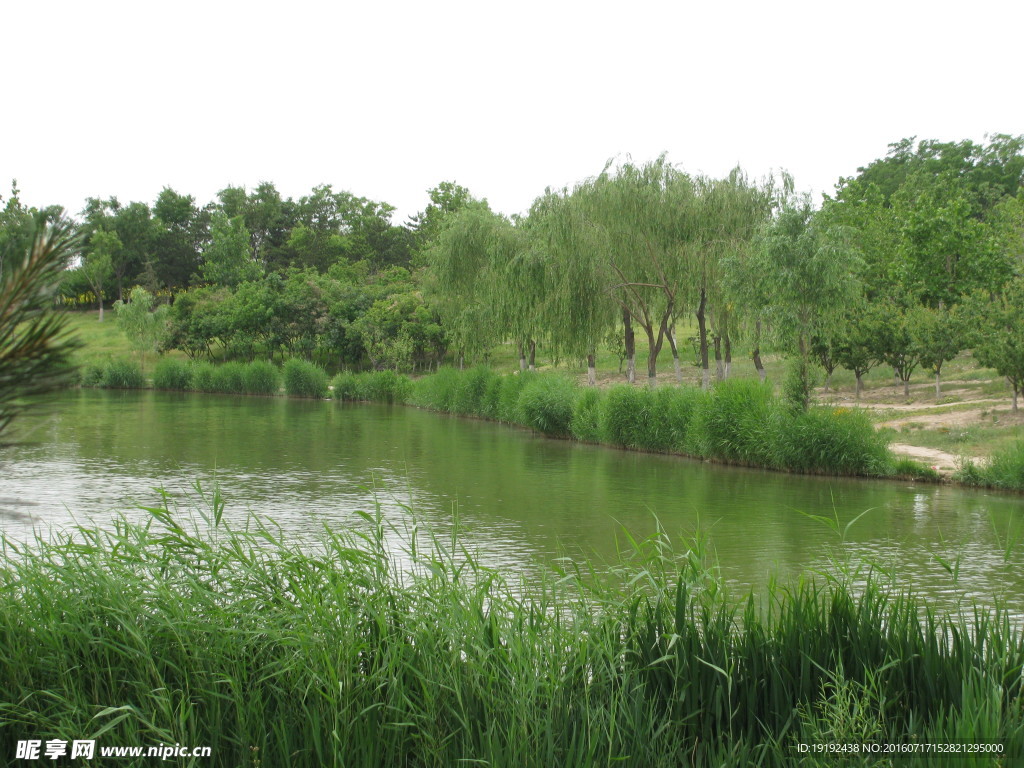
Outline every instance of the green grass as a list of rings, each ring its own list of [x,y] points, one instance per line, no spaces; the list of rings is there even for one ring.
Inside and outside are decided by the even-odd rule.
[[[386,542],[396,540],[379,512],[365,516],[366,534],[325,530],[319,547],[304,552],[273,525],[253,520],[234,530],[222,523],[223,503],[215,495],[203,521],[193,524],[164,505],[150,509],[151,520],[79,531],[0,552],[0,679],[4,680],[0,754],[13,755],[16,738],[96,738],[99,746],[157,743],[210,746],[213,756],[195,764],[214,768],[244,766],[609,766],[835,765],[835,756],[802,759],[796,744],[999,742],[1008,756],[1024,750],[1021,693],[1024,640],[1006,612],[978,610],[971,618],[940,616],[899,589],[864,574],[847,573],[732,600],[698,542],[681,546],[661,533],[636,545],[609,571],[594,563],[514,582],[462,555],[458,540],[406,544],[405,561],[390,558]],[[899,765],[942,765],[934,755],[917,755]]]

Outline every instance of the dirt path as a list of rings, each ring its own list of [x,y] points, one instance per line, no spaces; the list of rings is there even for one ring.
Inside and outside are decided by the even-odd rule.
[[[919,461],[931,467],[943,475],[951,475],[957,468],[957,457],[946,452],[936,449],[899,443],[891,443],[890,448],[896,455],[909,457]]]

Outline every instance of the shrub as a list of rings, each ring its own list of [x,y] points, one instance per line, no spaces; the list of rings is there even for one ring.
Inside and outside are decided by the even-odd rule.
[[[450,412],[460,376],[460,371],[450,367],[443,367],[435,374],[424,377],[417,381],[409,396],[412,403],[420,407],[445,412]]]
[[[337,400],[352,401],[363,399],[359,376],[350,372],[343,372],[336,375],[331,383],[333,398]]]
[[[703,391],[691,386],[665,387],[655,391],[653,405],[654,423],[651,430],[653,441],[652,447],[658,450],[677,452],[687,452],[689,428],[707,395]]]
[[[501,377],[501,385],[496,395],[495,406],[496,418],[507,423],[524,423],[524,418],[519,407],[519,398],[522,391],[528,383],[536,379],[540,375],[530,371]]]
[[[248,394],[257,395],[277,395],[280,389],[281,377],[279,370],[271,363],[267,361],[254,361],[245,366],[242,374],[244,391]]]
[[[1024,490],[1024,439],[994,453],[988,463],[977,463],[967,460],[958,470],[954,477],[959,481],[969,485],[984,486],[1008,490]]]
[[[313,363],[293,357],[285,363],[283,369],[284,388],[287,394],[293,397],[324,398],[328,393],[328,380],[327,375],[323,369]]]
[[[461,414],[484,415],[484,398],[490,382],[500,376],[486,366],[481,365],[464,372],[454,381],[454,388],[449,406],[451,412]]]
[[[590,387],[581,392],[576,400],[570,425],[570,431],[575,439],[588,442],[599,442],[601,438],[601,422],[603,417],[602,410],[604,403],[604,398],[600,390]]]
[[[876,431],[869,417],[861,411],[842,408],[813,407],[805,412],[790,412],[778,421],[776,460],[778,465],[794,471],[874,475],[890,474],[894,463],[885,436]]]
[[[696,428],[693,438],[687,434],[687,442],[698,449],[702,455],[770,467],[778,466],[775,454],[775,432],[781,408],[769,384],[748,380],[728,380],[718,383],[702,401],[693,421]]]
[[[164,390],[177,390],[182,391],[187,390],[191,387],[192,373],[191,368],[187,362],[177,358],[165,357],[159,360],[155,368],[153,382],[154,388]]]
[[[650,391],[627,385],[618,385],[609,390],[603,411],[602,436],[604,441],[618,446],[634,448],[649,448],[652,397]]]
[[[108,362],[104,368],[100,386],[112,389],[137,389],[145,387],[145,379],[138,364],[131,360],[119,359]]]
[[[373,402],[402,403],[408,399],[412,389],[410,380],[390,370],[367,373],[363,375],[360,385],[362,398]]]
[[[550,436],[567,437],[570,433],[570,427],[577,393],[575,385],[567,379],[560,376],[534,376],[524,384],[519,395],[518,408],[523,424]]]
[[[220,365],[215,368],[212,375],[212,381],[213,391],[220,393],[241,394],[245,393],[244,374],[245,366],[238,362],[228,362]]]
[[[100,387],[102,384],[105,366],[104,364],[91,363],[82,367],[80,375],[80,385],[83,387]]]
[[[214,392],[214,376],[215,366],[208,362],[198,362],[193,364],[192,369],[191,386],[192,390],[207,393]]]

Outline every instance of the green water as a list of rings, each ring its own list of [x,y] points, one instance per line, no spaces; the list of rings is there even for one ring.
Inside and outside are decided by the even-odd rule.
[[[827,567],[830,558],[850,558],[882,568],[946,604],[1001,596],[1015,611],[1024,611],[1024,497],[985,493],[932,485],[799,476],[719,466],[673,457],[635,453],[542,438],[525,430],[405,408],[242,397],[86,390],[65,393],[21,421],[8,437],[21,442],[0,452],[0,527],[12,538],[24,538],[36,527],[94,518],[103,522],[115,511],[158,501],[154,488],[165,488],[184,501],[196,479],[208,487],[216,480],[228,502],[226,518],[239,522],[250,512],[273,517],[290,537],[313,540],[322,528],[363,527],[356,510],[373,510],[374,498],[381,502],[387,522],[404,531],[414,526],[447,537],[457,518],[463,542],[487,564],[526,573],[557,556],[612,560],[627,531],[640,537],[654,531],[656,517],[670,534],[689,538],[698,528],[706,534],[726,579],[739,585],[761,585],[774,574],[784,580]],[[832,528],[801,513],[838,517],[840,529],[867,509],[842,539]]]

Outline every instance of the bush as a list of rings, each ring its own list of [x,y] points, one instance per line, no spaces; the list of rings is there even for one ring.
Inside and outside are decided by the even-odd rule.
[[[464,372],[454,381],[454,390],[448,407],[451,412],[461,414],[483,415],[484,407],[484,399],[490,383],[500,376],[488,367],[481,365]]]
[[[424,377],[417,381],[410,394],[410,402],[420,407],[443,412],[451,412],[455,392],[458,387],[461,372],[451,367],[440,368],[436,374]]]
[[[641,389],[627,385],[618,385],[609,390],[603,411],[602,434],[604,441],[618,446],[639,449],[655,449],[651,423],[658,417],[652,413],[653,393],[648,389]]]
[[[281,376],[276,366],[267,361],[254,361],[245,366],[243,372],[243,386],[245,393],[253,395],[277,395],[280,389]]]
[[[997,451],[988,463],[977,463],[968,460],[960,467],[954,477],[959,481],[969,485],[989,487],[1008,490],[1024,490],[1024,440],[1020,440],[1001,451]]]
[[[570,428],[573,437],[578,440],[595,443],[601,441],[601,425],[603,413],[604,398],[600,390],[590,387],[581,392],[575,403]]]
[[[328,393],[328,378],[326,372],[318,366],[310,362],[296,358],[292,358],[285,363],[283,369],[284,388],[287,394],[293,397],[324,398]]]
[[[567,379],[560,376],[539,376],[527,381],[522,388],[519,396],[518,407],[524,425],[530,427],[550,436],[565,437],[570,436],[570,429],[577,392],[575,385]]]
[[[691,426],[693,433],[687,435],[687,444],[700,455],[769,467],[779,467],[775,453],[775,433],[781,408],[769,384],[748,380],[727,380],[718,383],[701,402]]]
[[[137,389],[145,387],[145,379],[139,365],[131,360],[120,359],[108,362],[104,368],[100,386],[112,389]]]
[[[154,371],[154,388],[162,390],[174,390],[183,391],[190,389],[192,378],[192,370],[187,362],[177,358],[165,357],[158,361]]]
[[[868,416],[861,411],[842,408],[812,407],[809,411],[792,413],[791,417],[778,419],[776,460],[778,465],[797,472],[850,473],[864,475],[883,475],[892,472],[893,459],[888,449],[886,438],[876,430]]]
[[[526,385],[537,378],[539,374],[530,371],[501,377],[501,386],[495,394],[494,409],[497,419],[507,423],[516,423],[523,424],[525,420],[519,408],[519,397]]]
[[[362,398],[374,402],[397,403],[404,403],[408,398],[412,389],[410,380],[406,376],[401,376],[393,371],[388,370],[364,374],[360,383]]]
[[[332,393],[333,398],[337,400],[350,401],[363,400],[362,389],[360,383],[360,379],[356,374],[349,372],[343,372],[336,375],[331,383]]]
[[[191,388],[195,391],[208,393],[216,391],[214,387],[214,378],[215,366],[208,362],[198,362],[193,364],[192,371]]]
[[[213,391],[220,393],[237,394],[245,393],[244,375],[245,367],[241,362],[228,362],[220,365],[215,368],[212,375],[212,381]]]
[[[105,364],[90,363],[82,367],[80,374],[80,385],[83,387],[98,387],[102,386]]]

